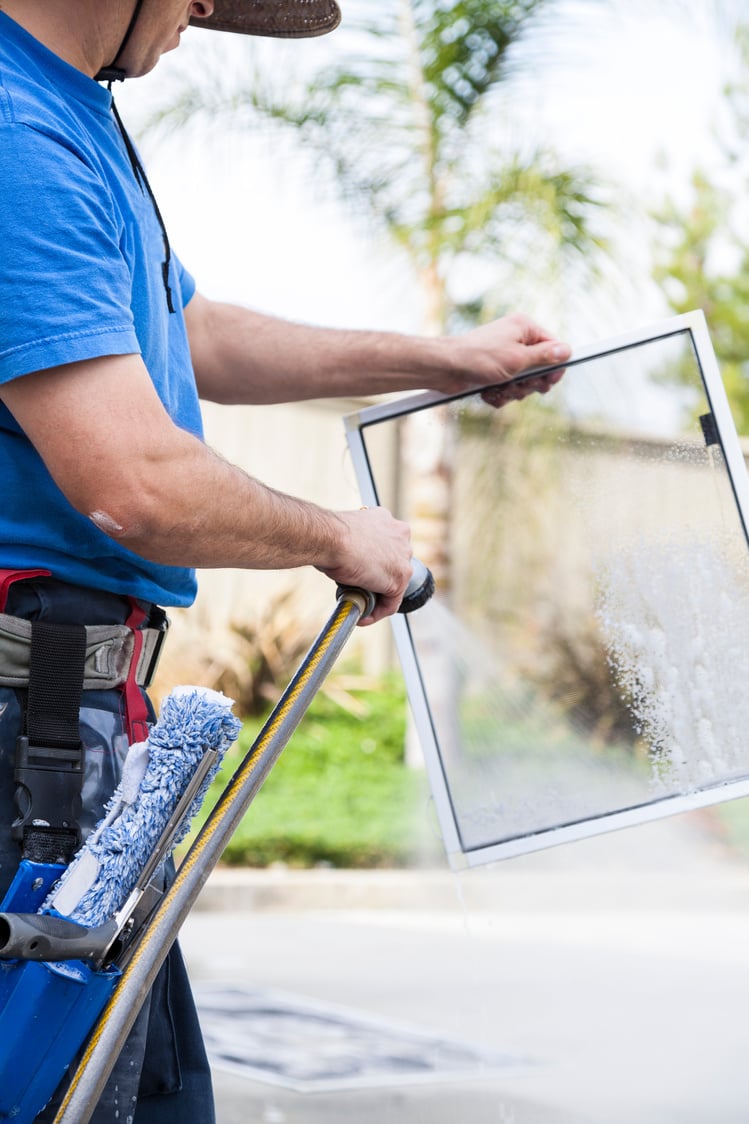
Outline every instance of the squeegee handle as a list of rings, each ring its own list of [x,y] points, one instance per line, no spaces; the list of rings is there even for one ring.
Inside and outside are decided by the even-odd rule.
[[[118,927],[114,919],[94,928],[89,928],[59,916],[42,914],[0,913],[0,958],[39,961],[83,960],[99,964],[117,935]]]

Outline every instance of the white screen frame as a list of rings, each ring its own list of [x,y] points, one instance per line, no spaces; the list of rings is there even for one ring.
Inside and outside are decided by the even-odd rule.
[[[415,724],[424,755],[429,782],[448,859],[453,870],[464,869],[660,819],[749,795],[749,776],[680,795],[663,796],[645,804],[480,847],[464,849],[443,768],[427,698],[407,618],[398,615],[391,620]],[[749,477],[703,312],[693,311],[589,346],[576,348],[567,366],[684,333],[690,335],[711,412],[714,419],[744,534],[749,545]],[[364,429],[373,423],[399,417],[463,396],[447,396],[429,391],[368,407],[345,417],[346,435],[363,503],[372,507],[380,502],[364,440]]]

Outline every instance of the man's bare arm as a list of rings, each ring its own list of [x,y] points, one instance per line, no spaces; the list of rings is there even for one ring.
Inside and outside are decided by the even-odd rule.
[[[565,362],[571,350],[525,317],[514,314],[455,337],[430,338],[393,333],[317,328],[285,321],[233,305],[212,302],[197,292],[186,308],[187,327],[199,391],[203,398],[225,404],[285,402],[316,398],[369,395],[428,388],[448,393],[499,383],[530,368]],[[560,375],[552,375],[515,389],[512,398],[547,389]]]
[[[380,509],[336,513],[270,489],[217,455],[196,438],[175,426],[162,406],[139,355],[127,355],[91,360],[18,378],[0,388],[0,395],[41,455],[52,476],[71,504],[106,533],[134,552],[153,561],[182,566],[269,569],[314,565],[336,581],[361,586],[379,595],[374,620],[396,610],[410,575],[410,534],[407,526]]]

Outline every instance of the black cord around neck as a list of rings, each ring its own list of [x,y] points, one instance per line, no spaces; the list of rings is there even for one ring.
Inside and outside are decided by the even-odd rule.
[[[117,60],[123,52],[130,38],[138,19],[142,5],[143,0],[136,0],[132,15],[117,52],[111,64],[102,67],[95,76],[95,81],[105,81],[111,84],[112,81],[124,81],[127,75],[125,70],[116,66]]]
[[[149,197],[162,234],[165,253],[165,259],[162,265],[162,277],[166,298],[168,310],[170,314],[175,312],[169,278],[171,258],[171,249],[166,227],[152,189],[131,139],[122,121],[113,97],[112,98],[112,109],[114,117],[123,140],[135,179],[142,191],[146,192]],[[111,94],[111,80],[108,87]]]

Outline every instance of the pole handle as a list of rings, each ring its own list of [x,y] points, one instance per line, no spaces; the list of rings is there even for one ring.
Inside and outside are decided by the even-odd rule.
[[[407,614],[420,608],[431,598],[435,591],[435,581],[432,573],[418,558],[412,558],[412,574],[403,596],[398,612],[402,614]],[[376,601],[376,596],[369,592],[346,586],[338,585],[337,590],[337,597],[339,601],[344,597],[356,599],[358,603],[364,597],[366,604],[362,606],[361,616],[366,617],[373,611]]]

